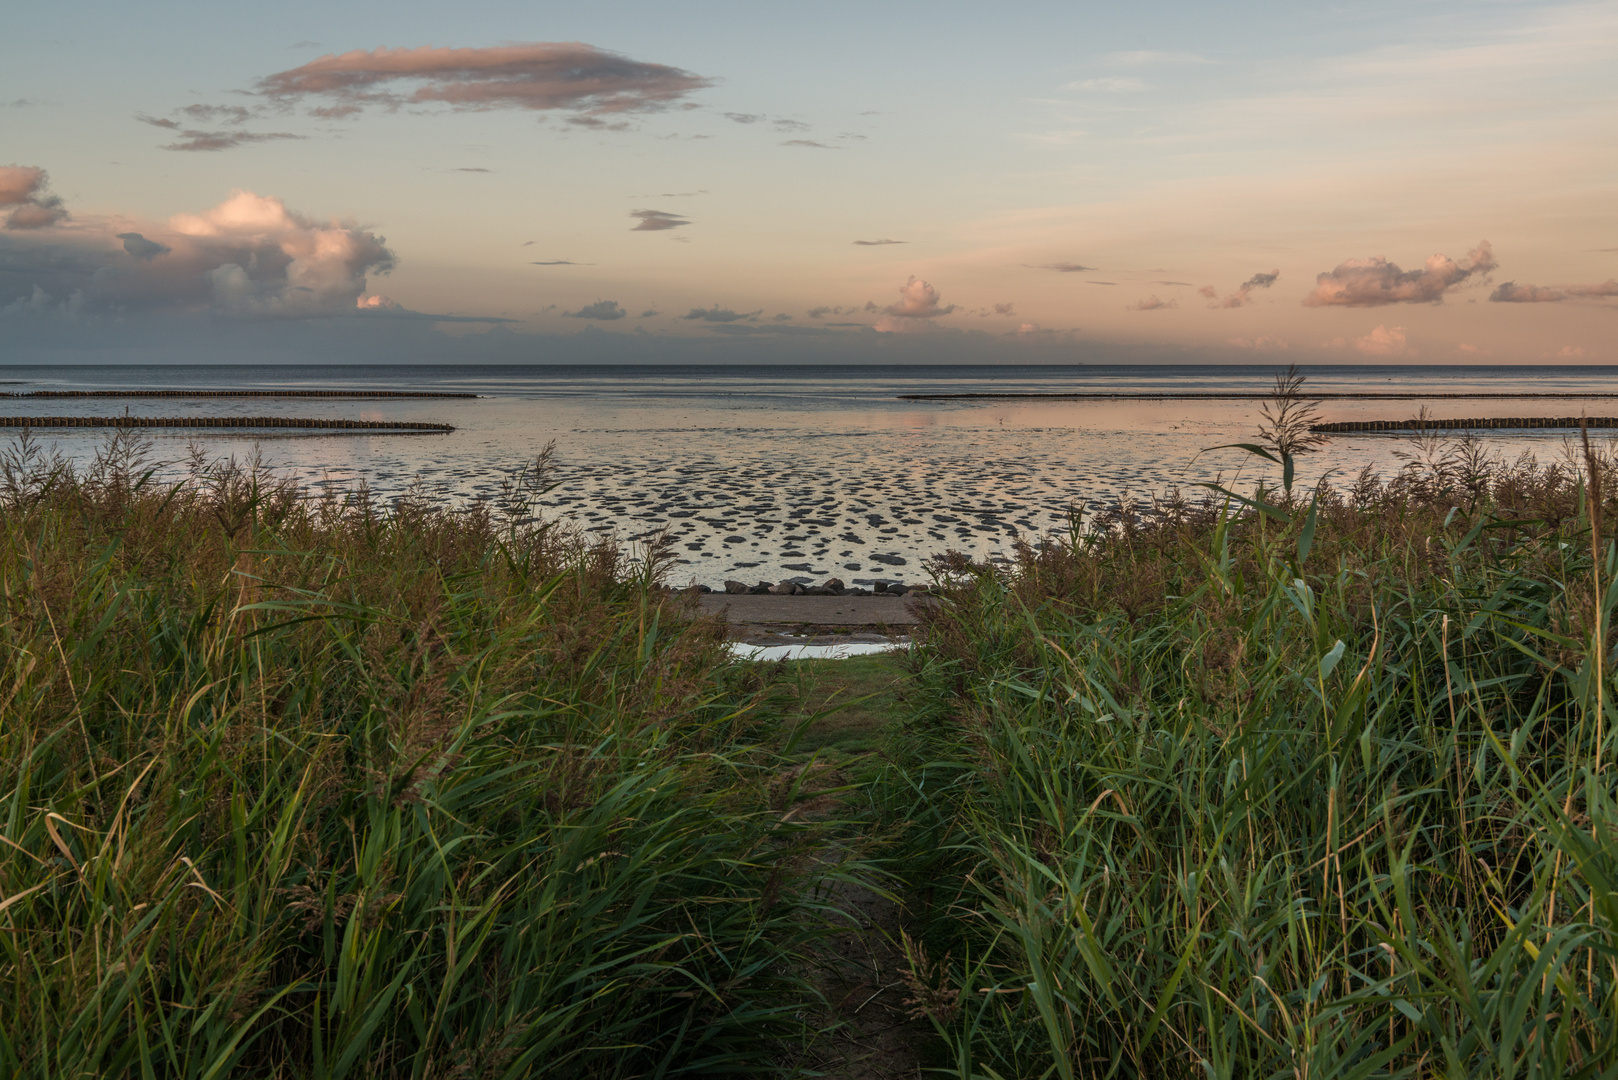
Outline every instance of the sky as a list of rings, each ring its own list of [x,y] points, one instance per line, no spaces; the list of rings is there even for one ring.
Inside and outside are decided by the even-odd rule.
[[[633,363],[1088,363],[1109,362],[1618,363],[1618,3],[1070,3],[885,5],[693,3],[290,3],[269,6],[189,3],[30,5],[8,13],[0,65],[0,363],[238,362]]]

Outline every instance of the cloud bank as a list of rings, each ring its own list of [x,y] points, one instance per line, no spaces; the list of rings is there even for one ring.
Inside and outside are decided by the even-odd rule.
[[[1523,303],[1559,302],[1570,299],[1596,299],[1618,297],[1618,280],[1610,279],[1603,283],[1550,286],[1541,286],[1530,284],[1519,285],[1514,282],[1506,282],[1497,287],[1488,299],[1492,302]]]
[[[599,300],[594,303],[582,306],[578,311],[562,312],[564,316],[602,321],[612,321],[624,318],[627,314],[626,310],[621,307],[616,300]]]
[[[142,224],[138,232],[123,221],[88,219],[68,229],[29,225],[27,233],[0,238],[0,307],[34,297],[36,289],[64,304],[77,297],[80,306],[91,311],[189,311],[231,316],[299,318],[353,313],[371,274],[386,274],[395,263],[383,237],[348,222],[318,222],[287,208],[281,200],[239,189],[222,203],[198,214],[178,214],[165,224]]]
[[[687,320],[699,320],[712,323],[731,323],[756,317],[762,313],[762,309],[753,312],[739,313],[733,310],[721,308],[717,303],[710,309],[692,308],[683,318]]]
[[[480,48],[382,48],[323,56],[306,64],[265,77],[256,84],[255,92],[281,102],[325,100],[331,104],[311,111],[327,118],[356,113],[371,105],[394,109],[407,105],[444,104],[455,110],[519,109],[538,111],[562,110],[587,118],[667,109],[693,93],[713,85],[713,80],[671,66],[639,61],[580,42],[532,42]]]
[[[1330,306],[1366,307],[1405,303],[1440,303],[1447,292],[1474,277],[1484,277],[1498,266],[1488,240],[1483,240],[1460,262],[1440,254],[1431,255],[1420,270],[1405,271],[1381,257],[1345,261],[1331,271],[1317,275],[1317,286],[1302,303],[1309,307]]]

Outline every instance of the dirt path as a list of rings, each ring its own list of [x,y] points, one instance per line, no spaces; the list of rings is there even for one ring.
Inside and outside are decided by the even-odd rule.
[[[909,969],[899,943],[903,913],[901,904],[867,883],[842,883],[835,887],[830,899],[845,914],[847,927],[821,944],[812,976],[827,1003],[820,1025],[824,1036],[810,1048],[802,1063],[804,1069],[832,1080],[907,1080],[922,1077],[922,1063],[934,1035],[928,1022],[912,1020],[904,976]],[[807,690],[799,707],[809,714],[846,701],[848,705],[817,718],[798,744],[799,754],[813,758],[817,779],[804,787],[836,789],[867,774],[882,752],[883,732],[903,714],[903,689],[906,676],[900,662],[891,657],[871,656],[843,660],[801,662]],[[814,815],[839,816],[849,812],[837,795],[816,796],[808,789],[801,796]]]

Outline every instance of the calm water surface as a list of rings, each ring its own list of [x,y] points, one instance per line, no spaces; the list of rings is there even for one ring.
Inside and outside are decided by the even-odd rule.
[[[542,501],[547,515],[633,542],[666,530],[677,543],[676,583],[825,578],[922,580],[924,557],[953,548],[984,559],[1007,553],[1015,539],[1065,528],[1069,506],[1096,509],[1126,495],[1138,498],[1221,477],[1248,483],[1262,475],[1245,453],[1207,448],[1254,437],[1259,403],[1219,401],[904,401],[900,394],[933,393],[1262,391],[1270,386],[1274,367],[398,367],[0,367],[0,391],[111,389],[372,389],[473,392],[478,399],[378,401],[102,399],[4,402],[10,415],[283,416],[446,421],[458,430],[433,436],[152,432],[155,459],[178,462],[193,439],[215,456],[262,454],[267,464],[317,483],[398,492],[416,480],[440,499],[492,497],[501,477],[554,441],[562,484]],[[1432,393],[1618,392],[1618,369],[1582,367],[1342,367],[1306,368],[1310,390]],[[1328,470],[1350,477],[1366,465],[1391,473],[1405,444],[1387,436],[1347,436],[1299,462],[1305,483]],[[1618,400],[1432,400],[1437,417],[1618,414]],[[1325,401],[1320,410],[1327,419],[1404,419],[1423,404],[1417,401]],[[1559,454],[1563,433],[1488,435],[1500,454]],[[64,454],[83,460],[104,435],[67,431],[50,439]]]

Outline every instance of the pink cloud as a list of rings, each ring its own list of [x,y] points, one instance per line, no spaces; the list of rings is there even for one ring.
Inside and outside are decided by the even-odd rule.
[[[1409,347],[1406,329],[1402,327],[1389,327],[1380,324],[1369,333],[1353,341],[1352,346],[1364,355],[1387,357],[1414,356],[1414,350]]]
[[[460,111],[505,108],[576,111],[584,116],[662,110],[714,81],[674,67],[638,61],[579,42],[537,42],[481,48],[381,48],[326,56],[258,81],[257,92],[278,99],[321,97],[336,103],[320,108],[319,115],[332,118],[373,103],[396,109],[399,105],[442,103]]]
[[[900,300],[883,310],[886,315],[904,318],[931,318],[952,313],[957,307],[952,304],[946,307],[940,307],[940,297],[937,291],[931,284],[912,275],[900,290]]]
[[[1239,308],[1251,304],[1250,293],[1254,288],[1269,288],[1279,277],[1279,270],[1256,273],[1241,285],[1236,292],[1226,297],[1216,306],[1227,309]],[[1212,300],[1214,294],[1211,286],[1198,292]]]
[[[1227,339],[1227,343],[1238,348],[1249,349],[1257,351],[1265,351],[1290,348],[1289,342],[1283,339],[1262,336],[1258,336],[1253,338],[1235,337]]]
[[[13,206],[29,201],[36,193],[42,191],[47,183],[47,172],[40,167],[11,165],[0,167],[0,206]]]
[[[1129,306],[1126,310],[1145,311],[1169,309],[1177,307],[1177,302],[1173,300],[1164,301],[1154,294]]]
[[[49,183],[47,171],[38,167],[13,165],[0,167],[0,207],[9,206],[14,207],[6,219],[5,228],[12,230],[28,230],[46,228],[67,219],[69,215],[60,198],[45,193]]]
[[[1405,271],[1381,257],[1348,260],[1329,272],[1317,275],[1317,287],[1303,300],[1304,306],[1379,306],[1397,303],[1438,303],[1446,292],[1474,276],[1484,277],[1498,266],[1488,241],[1483,240],[1460,263],[1442,254],[1431,255],[1420,270]]]
[[[176,214],[167,224],[141,222],[134,232],[128,219],[85,218],[73,229],[4,234],[0,255],[25,283],[39,282],[51,296],[80,296],[90,308],[194,310],[241,316],[294,318],[393,310],[397,306],[366,294],[367,276],[391,271],[394,259],[383,238],[352,223],[316,220],[288,209],[280,199],[239,190],[217,206],[200,212]],[[0,305],[14,298],[0,295]]]

